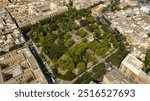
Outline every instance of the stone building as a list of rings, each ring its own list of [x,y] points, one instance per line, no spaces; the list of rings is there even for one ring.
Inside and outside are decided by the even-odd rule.
[[[144,63],[139,60],[134,56],[132,54],[128,54],[127,56],[122,62],[120,66],[120,71],[127,77],[133,81],[139,83],[146,83],[150,84],[150,77],[142,70],[144,67]]]
[[[116,68],[111,71],[104,76],[103,81],[106,84],[134,84],[132,83],[141,84],[150,84],[150,76],[147,75],[142,69],[144,68],[144,64],[134,56],[132,54],[128,54],[124,60],[122,62],[119,69]]]
[[[0,57],[0,84],[4,83],[7,84],[22,84],[31,83],[29,84],[34,83],[32,84],[39,83],[47,83],[47,81],[44,76],[37,62],[32,54],[28,48],[29,47],[23,47],[25,48],[21,48],[21,49],[10,52]]]

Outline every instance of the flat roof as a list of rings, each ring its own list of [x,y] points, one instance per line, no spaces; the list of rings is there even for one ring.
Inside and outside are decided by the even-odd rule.
[[[110,81],[112,82],[110,83],[117,84],[130,84],[134,82],[131,82],[128,78],[123,75],[123,73],[118,69],[116,68],[114,69],[104,76]]]
[[[123,65],[137,75],[139,75],[139,74],[142,70],[142,69],[144,66],[143,62],[142,62],[136,58],[136,57],[131,54],[128,54],[124,60],[122,62]]]

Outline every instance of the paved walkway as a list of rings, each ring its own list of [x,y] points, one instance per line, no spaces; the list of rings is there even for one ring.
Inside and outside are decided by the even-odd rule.
[[[118,50],[117,48],[116,50],[115,50],[110,54],[104,58],[103,59],[99,58],[98,61],[98,63],[97,63],[90,68],[88,69],[80,75],[78,76],[70,82],[68,83],[72,84],[79,78],[83,76],[86,72],[92,72],[92,69],[97,65],[101,63],[105,62],[106,58],[107,58]]]

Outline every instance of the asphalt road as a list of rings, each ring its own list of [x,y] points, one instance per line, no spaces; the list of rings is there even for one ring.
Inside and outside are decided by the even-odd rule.
[[[53,84],[52,75],[48,70],[41,59],[37,53],[37,52],[33,46],[32,43],[29,42],[28,44],[29,48],[31,51],[33,55],[37,61],[39,65],[41,70],[43,73],[49,84]]]

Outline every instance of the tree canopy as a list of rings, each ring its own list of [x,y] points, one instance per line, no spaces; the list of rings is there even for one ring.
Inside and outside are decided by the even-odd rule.
[[[84,37],[88,34],[87,33],[85,30],[81,29],[77,31],[76,34],[83,38]]]

